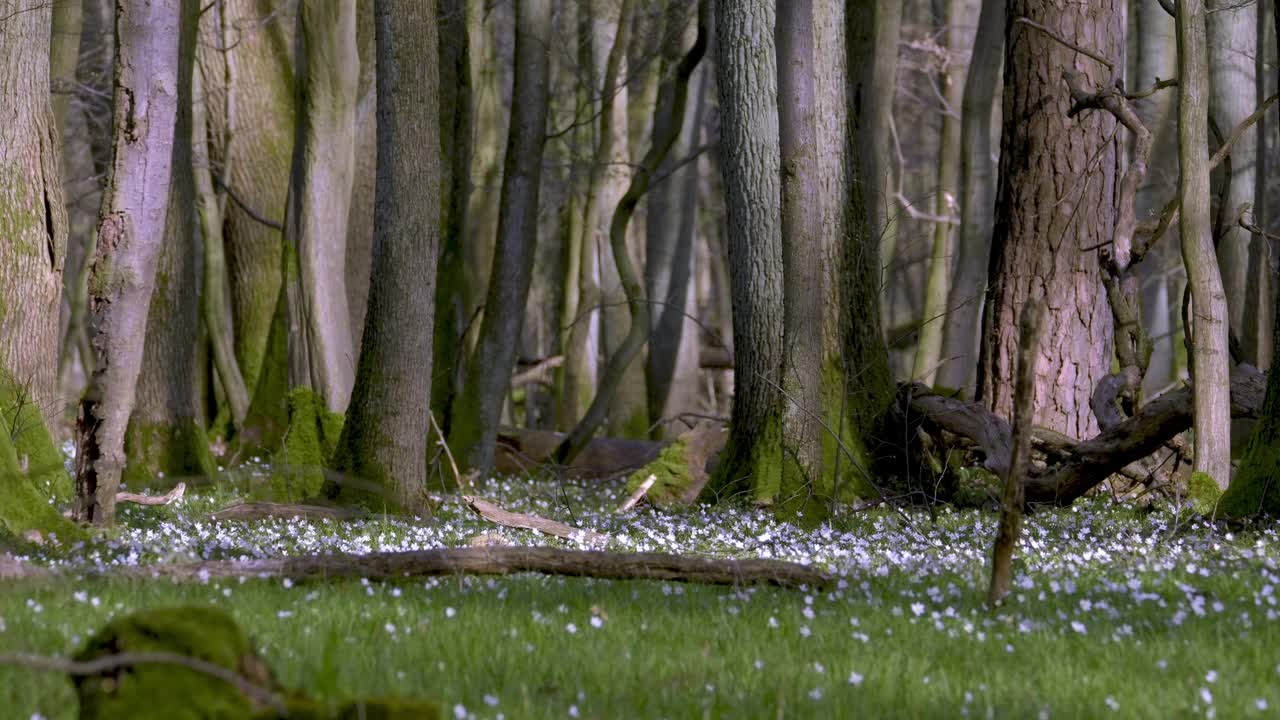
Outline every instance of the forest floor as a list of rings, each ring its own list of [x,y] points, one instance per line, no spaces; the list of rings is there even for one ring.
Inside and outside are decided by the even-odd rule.
[[[42,547],[27,559],[62,570],[58,577],[0,583],[0,651],[69,656],[113,615],[177,604],[209,604],[228,610],[249,632],[282,681],[331,699],[395,694],[435,699],[455,718],[810,717],[1270,717],[1280,706],[1280,527],[1266,524],[1233,533],[1184,512],[1141,513],[1094,498],[1069,510],[1039,513],[1027,518],[1012,598],[995,614],[983,607],[994,518],[976,511],[898,514],[887,509],[841,514],[832,524],[807,531],[752,508],[697,508],[671,515],[644,508],[623,517],[612,513],[622,498],[619,484],[576,485],[509,479],[486,483],[478,492],[514,511],[531,512],[611,535],[610,549],[742,557],[773,557],[823,565],[842,578],[829,591],[713,587],[649,581],[610,581],[541,576],[432,578],[389,582],[210,581],[204,584],[80,574],[78,570],[192,559],[269,557],[321,552],[362,552],[460,546],[479,533],[498,533],[514,544],[573,544],[527,531],[497,528],[458,505],[446,505],[433,520],[210,522],[207,515],[234,500],[228,489],[191,494],[180,506],[122,508],[121,525],[112,537],[76,548]],[[74,718],[75,695],[65,677],[0,666],[0,718]]]

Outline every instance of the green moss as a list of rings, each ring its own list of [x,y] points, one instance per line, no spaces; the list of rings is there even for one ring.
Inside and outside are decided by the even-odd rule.
[[[252,388],[252,397],[243,428],[236,440],[241,456],[268,455],[278,449],[289,423],[288,410],[289,383],[288,350],[287,341],[288,331],[283,292],[280,292],[255,383]],[[243,366],[246,383],[253,382],[248,366]]]
[[[1272,517],[1280,517],[1280,381],[1272,378],[1264,404],[1263,417],[1255,426],[1242,462],[1229,487],[1219,502],[1218,512],[1229,517],[1244,517],[1260,514]]]
[[[294,502],[319,495],[325,482],[324,469],[334,455],[343,425],[343,416],[329,411],[320,395],[310,389],[298,388],[289,393],[287,400],[289,427],[284,435],[281,448],[275,455],[275,467],[270,484],[269,499],[284,502]]]
[[[1212,476],[1205,472],[1197,471],[1192,473],[1188,483],[1188,497],[1192,502],[1194,510],[1199,514],[1208,515],[1213,513],[1222,495],[1220,488]]]
[[[648,501],[659,507],[666,508],[683,504],[683,496],[692,482],[685,456],[686,444],[682,441],[676,441],[662,449],[657,458],[634,473],[628,478],[626,489],[628,495],[636,491],[651,475],[655,477],[655,481],[646,494]]]
[[[177,719],[249,718],[256,708],[232,685],[183,665],[152,663],[133,666],[75,679],[82,720],[100,720],[160,718]],[[178,607],[142,611],[114,621],[91,639],[75,659],[83,661],[126,652],[167,652],[196,658],[233,671],[260,687],[275,689],[276,684],[268,668],[257,655],[248,638],[227,613],[208,607]]]
[[[71,480],[65,469],[61,452],[55,447],[39,410],[11,381],[0,381],[0,525],[18,537],[31,530],[54,534],[63,539],[77,539],[83,537],[83,531],[60,514],[52,502],[69,499],[72,493]]]
[[[213,477],[217,469],[210,452],[206,434],[192,417],[173,423],[152,423],[138,420],[136,416],[130,420],[125,439],[126,464],[121,480],[135,487],[143,487],[153,483],[161,474],[171,477],[186,477],[190,476]]]
[[[770,505],[776,501],[780,489],[783,470],[783,452],[780,410],[776,410],[765,419],[757,434],[750,437],[745,437],[731,428],[729,440],[715,471],[701,497],[713,501],[724,501],[742,497],[749,494],[756,504]]]

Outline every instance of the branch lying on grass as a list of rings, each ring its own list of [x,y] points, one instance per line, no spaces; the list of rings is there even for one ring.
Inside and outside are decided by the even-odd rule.
[[[656,475],[650,474],[624,502],[619,507],[615,512],[619,514],[626,513],[635,507],[656,482]]]
[[[467,507],[483,518],[500,525],[508,527],[535,530],[561,538],[603,544],[609,540],[608,536],[593,531],[576,528],[560,522],[529,514],[510,512],[481,497],[465,495],[462,498]]]
[[[171,652],[128,652],[105,656],[86,661],[77,661],[60,658],[21,653],[0,655],[0,665],[16,665],[34,669],[59,672],[75,676],[90,676],[136,665],[155,664],[180,666],[228,683],[243,695],[258,705],[274,709],[283,717],[287,710],[282,698],[271,690],[258,686],[239,674],[225,667],[194,657]]]
[[[295,580],[358,578],[376,580],[461,574],[502,575],[533,572],[557,575],[623,580],[657,580],[720,585],[768,584],[784,587],[824,587],[835,578],[815,567],[773,559],[719,559],[681,556],[659,553],[621,553],[541,547],[469,547],[356,555],[340,554],[239,561],[212,561],[188,564],[166,564],[113,571],[133,577],[165,577],[180,580],[205,580],[216,577],[285,577]]]
[[[129,502],[142,505],[156,506],[161,505],[166,505],[181,499],[185,492],[185,483],[180,482],[165,495],[157,496],[152,496],[127,492],[118,492],[115,497],[116,503]]]

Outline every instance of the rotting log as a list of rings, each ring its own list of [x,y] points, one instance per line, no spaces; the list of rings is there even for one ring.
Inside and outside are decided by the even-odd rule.
[[[198,563],[165,564],[106,571],[136,577],[163,577],[178,580],[201,580],[230,577],[282,577],[294,580],[325,580],[341,578],[362,578],[374,580],[450,575],[505,575],[528,573],[621,580],[655,580],[720,585],[764,584],[785,587],[824,587],[833,581],[833,576],[816,567],[774,559],[724,559],[653,553],[623,553],[540,547],[496,547],[490,546],[363,554],[335,554],[239,561],[210,561]]]
[[[1183,387],[1164,394],[1141,407],[1135,415],[1101,432],[1093,438],[1070,445],[1059,444],[1046,466],[1032,468],[1026,479],[1025,501],[1028,506],[1041,505],[1066,506],[1129,464],[1147,457],[1192,426],[1192,388]],[[983,467],[1002,477],[1008,471],[1012,444],[1009,423],[979,405],[937,395],[917,383],[903,385],[899,394],[900,401],[908,406],[912,416],[922,419],[929,426],[971,440],[983,458]],[[1255,418],[1259,416],[1265,392],[1266,376],[1251,365],[1240,364],[1231,373],[1231,413],[1235,418]]]

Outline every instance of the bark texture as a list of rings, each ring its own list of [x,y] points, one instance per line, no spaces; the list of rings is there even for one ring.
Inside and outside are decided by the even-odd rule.
[[[1094,85],[1111,83],[1109,67],[1063,46],[1038,29],[1014,21],[1026,17],[1076,44],[1086,46],[1109,58],[1123,57],[1123,2],[1112,0],[1087,5],[1036,0],[1009,0],[1005,58],[1004,113],[999,186],[984,318],[979,397],[987,407],[1003,417],[1011,414],[1017,348],[1017,312],[1034,288],[1042,288],[1049,305],[1043,332],[1057,341],[1042,348],[1038,369],[1036,396],[1041,399],[1032,422],[1076,438],[1091,436],[1098,428],[1088,402],[1098,381],[1110,371],[1111,314],[1101,283],[1097,254],[1083,250],[1110,238],[1116,219],[1117,146],[1111,139],[1116,124],[1114,118],[1097,113],[1070,118],[1071,98],[1062,73],[1069,68],[1083,72]]]
[[[502,180],[502,200],[499,206],[497,238],[483,320],[477,344],[469,360],[464,389],[457,402],[450,439],[459,460],[485,474],[493,465],[494,446],[503,402],[507,394],[530,283],[536,238],[537,215],[548,107],[548,55],[552,10],[550,0],[517,0],[516,69],[510,131]]]
[[[12,14],[3,21],[3,41],[0,45],[0,112],[5,128],[0,145],[0,256],[0,383],[13,383],[24,390],[42,411],[46,423],[62,416],[55,371],[58,354],[59,304],[68,229],[59,170],[59,143],[49,98],[50,4],[34,0],[22,0],[7,6]]]
[[[1179,236],[1193,306],[1190,354],[1194,391],[1195,469],[1208,474],[1225,490],[1230,481],[1230,411],[1227,301],[1214,250],[1210,212],[1209,153],[1205,140],[1208,136],[1209,93],[1205,27],[1206,7],[1203,0],[1178,0],[1177,29],[1179,57],[1179,153],[1181,172],[1178,183],[1181,208]]]
[[[290,328],[290,386],[314,388],[332,412],[345,411],[354,379],[355,361],[345,281],[346,242],[355,166],[355,127],[359,59],[357,49],[357,5],[354,1],[304,0],[299,4],[296,35],[298,112],[284,233],[287,250],[298,263],[287,278],[287,309]]]
[[[118,4],[115,22],[118,46],[114,74],[114,156],[105,190],[89,284],[89,329],[96,365],[80,404],[77,422],[77,519],[101,526],[114,522],[115,498],[125,461],[124,450],[125,431],[133,409],[157,262],[165,233],[178,99],[179,39],[181,4],[195,0],[158,0],[150,4]]]
[[[438,250],[440,208],[437,202],[421,202],[420,197],[437,199],[440,187],[439,155],[433,151],[439,131],[439,98],[435,7],[415,0],[374,0],[378,76],[377,81],[378,158],[371,288],[355,387],[334,459],[335,468],[375,484],[374,496],[363,500],[420,511],[425,487],[431,375],[430,368],[436,259]],[[357,487],[329,489],[359,499],[369,493]]]

